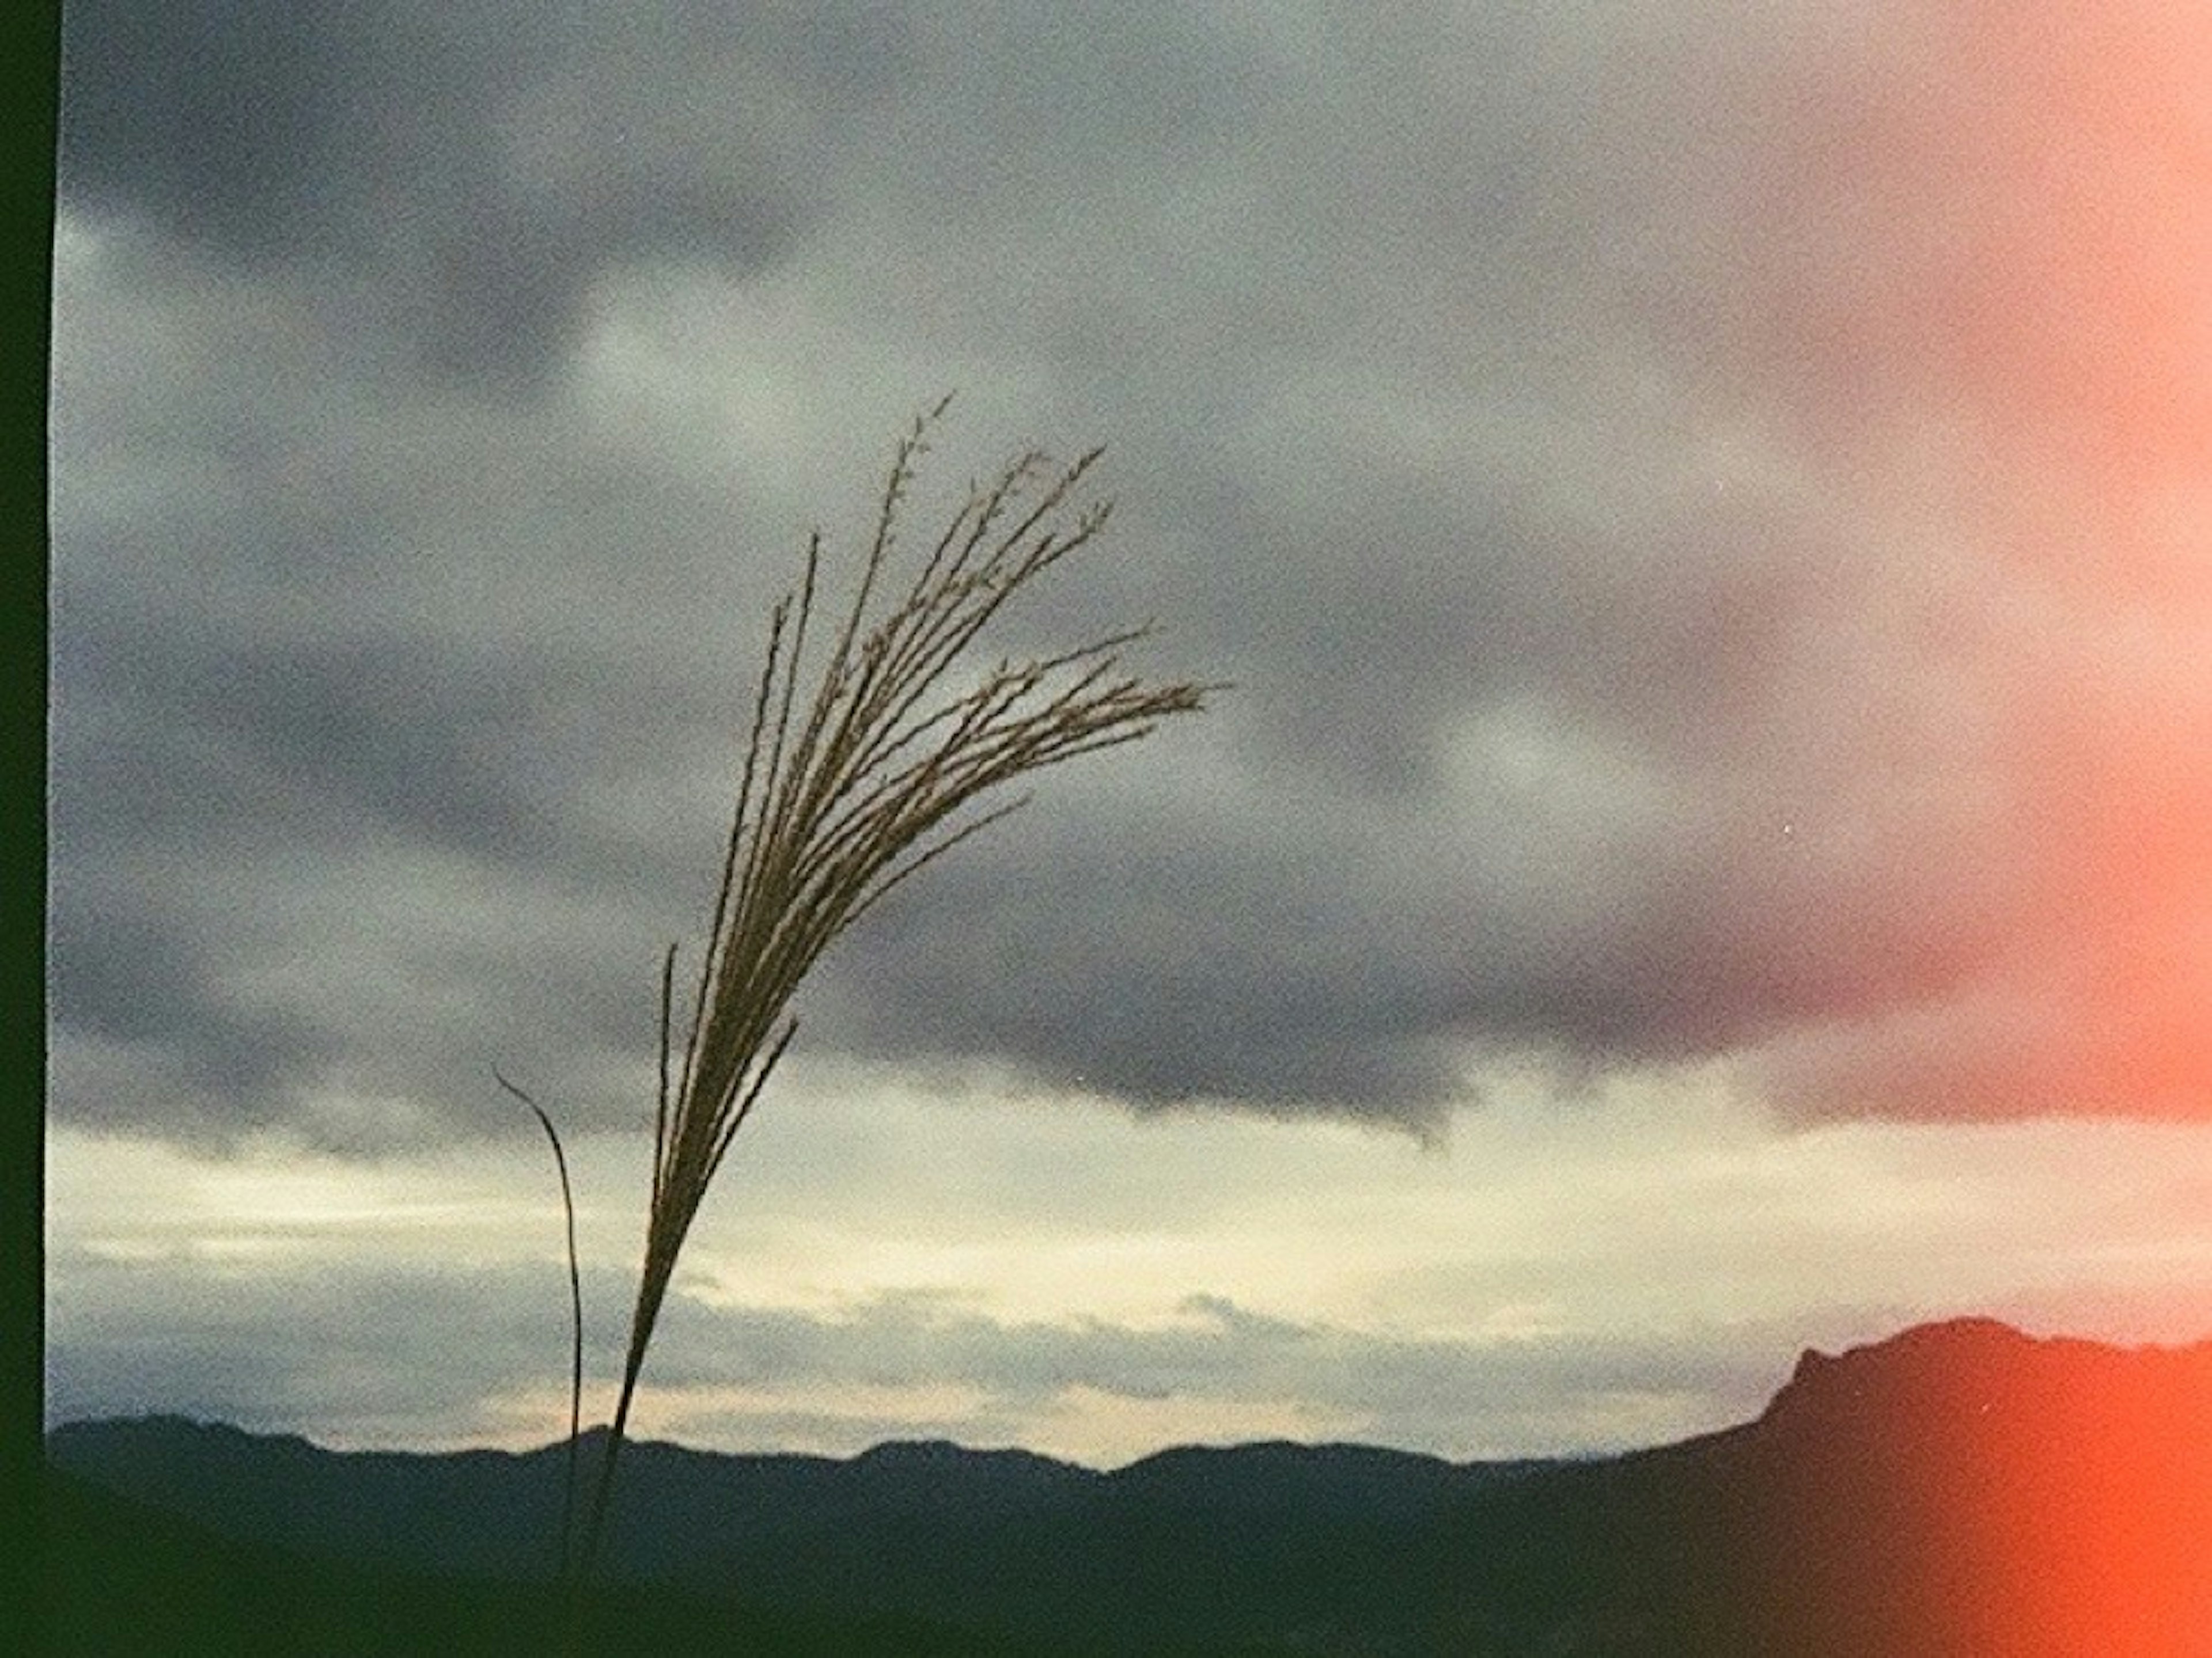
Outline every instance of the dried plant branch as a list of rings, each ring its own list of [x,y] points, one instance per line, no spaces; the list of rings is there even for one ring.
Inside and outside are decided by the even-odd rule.
[[[1024,587],[1096,538],[1109,520],[1105,505],[1086,506],[1064,523],[1070,501],[1102,452],[1095,449],[1055,471],[1042,452],[1024,452],[957,508],[902,597],[884,603],[905,499],[946,399],[919,418],[897,446],[854,594],[811,673],[807,664],[823,558],[819,535],[809,538],[799,587],[774,606],[706,946],[678,1057],[672,947],[661,972],[659,1093],[644,1256],[617,1400],[576,1565],[579,1582],[591,1571],[603,1535],[617,1459],[645,1359],[684,1241],[730,1145],[793,1040],[798,1023],[787,1009],[806,974],[839,935],[916,872],[1025,802],[1018,798],[973,813],[968,809],[1028,774],[1147,736],[1162,719],[1200,709],[1212,684],[1147,684],[1121,669],[1119,653],[1150,629],[1123,630],[1041,660],[996,663],[967,691],[945,694],[942,683],[994,616]]]

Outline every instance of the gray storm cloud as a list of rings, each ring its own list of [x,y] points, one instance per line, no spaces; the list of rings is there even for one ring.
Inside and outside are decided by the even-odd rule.
[[[781,120],[861,81],[880,53],[820,8],[649,9],[591,31],[583,19],[503,3],[456,9],[409,2],[307,9],[279,3],[153,5],[105,2],[71,8],[64,27],[63,169],[73,205],[143,221],[192,250],[264,271],[312,270],[332,330],[386,332],[405,345],[399,360],[416,374],[527,388],[575,348],[594,281],[628,259],[692,258],[742,276],[783,255],[805,216]]]
[[[1208,726],[1048,780],[1033,809],[902,892],[801,999],[808,1043],[894,1060],[999,1062],[1140,1105],[1202,1102],[1439,1127],[1486,1055],[1536,1053],[1573,1068],[1744,1054],[1796,1115],[2201,1114],[2212,1091],[2212,698],[2203,570],[2207,316],[2200,42],[2149,5],[2030,7],[2070,47],[2046,58],[2016,7],[1640,9],[1274,8],[1242,18],[1141,5],[1046,29],[1031,7],[672,9],[615,19],[507,6],[222,7],[101,3],[68,9],[55,343],[54,1111],[202,1139],[277,1124],[351,1148],[477,1128],[488,1058],[588,1080],[586,1112],[634,1113],[648,1072],[657,952],[701,929],[760,619],[811,517],[849,531],[895,431],[947,386],[965,389],[931,477],[941,492],[1033,434],[1070,450],[1104,439],[1119,514],[1099,561],[1009,623],[1013,650],[1157,614],[1146,666],[1237,682]]]

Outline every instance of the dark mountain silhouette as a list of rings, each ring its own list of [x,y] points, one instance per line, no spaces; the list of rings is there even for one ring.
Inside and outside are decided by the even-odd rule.
[[[2212,1345],[2138,1351],[2033,1338],[1972,1319],[1920,1328],[1836,1357],[1809,1351],[1758,1421],[1681,1443],[1601,1461],[1464,1464],[1367,1447],[1268,1444],[1170,1450],[1104,1474],[1022,1451],[971,1452],[942,1442],[886,1444],[854,1459],[718,1455],[649,1442],[627,1448],[610,1554],[612,1650],[1444,1655],[1540,1653],[2212,1655]],[[437,1456],[324,1452],[302,1441],[160,1418],[68,1424],[48,1435],[48,1465],[62,1494],[48,1526],[61,1615],[110,1614],[118,1589],[88,1564],[106,1553],[182,1561],[212,1582],[308,1581],[331,1606],[373,1605],[379,1582],[438,1633],[426,1645],[235,1645],[258,1651],[544,1650],[545,1639],[501,1643],[544,1612],[566,1448]],[[210,1592],[204,1582],[158,1597],[170,1611]]]

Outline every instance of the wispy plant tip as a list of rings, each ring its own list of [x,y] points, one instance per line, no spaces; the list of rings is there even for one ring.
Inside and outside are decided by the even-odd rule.
[[[717,1170],[798,1029],[789,1006],[803,979],[830,944],[916,872],[1024,803],[1005,793],[1015,780],[1083,755],[1140,739],[1166,718],[1198,710],[1213,685],[1145,683],[1121,669],[1119,653],[1148,629],[1113,632],[1053,656],[988,666],[963,689],[946,686],[981,634],[1014,595],[1097,537],[1109,519],[1107,504],[1074,501],[1101,450],[1056,467],[1042,451],[1025,451],[966,497],[900,590],[893,585],[896,532],[917,465],[949,397],[921,416],[900,441],[878,502],[873,536],[842,613],[820,628],[822,539],[809,539],[799,585],[771,610],[703,960],[684,1005],[679,1042],[674,949],[661,966],[659,1100],[644,1257],[619,1394],[577,1567],[588,1574],[604,1527],[615,1465],[647,1351],[684,1242]]]

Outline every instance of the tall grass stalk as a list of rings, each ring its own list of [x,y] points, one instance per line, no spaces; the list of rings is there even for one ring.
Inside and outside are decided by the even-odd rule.
[[[583,1367],[583,1320],[574,1193],[562,1143],[549,1114],[527,1094],[494,1069],[493,1075],[498,1086],[528,1108],[535,1116],[551,1146],[559,1181],[566,1226],[566,1250],[571,1302],[571,1345],[570,1408],[561,1525],[556,1558],[558,1576],[563,1583],[569,1582],[572,1570],[573,1539],[579,1486],[578,1463],[580,1445]]]
[[[990,663],[965,689],[946,689],[980,635],[1011,598],[1100,535],[1110,508],[1075,500],[1102,450],[1061,466],[1032,450],[969,492],[901,590],[894,575],[896,529],[929,434],[950,398],[922,415],[898,443],[853,594],[834,622],[821,623],[823,546],[819,531],[809,538],[799,586],[773,607],[702,961],[679,1003],[677,946],[662,958],[654,1148],[642,1262],[619,1389],[570,1582],[578,1588],[591,1577],[602,1543],[619,1456],[648,1349],[686,1237],[733,1140],[794,1037],[793,993],[828,946],[919,871],[1026,801],[1004,793],[1014,780],[1078,756],[1143,738],[1165,717],[1197,711],[1214,686],[1187,682],[1148,685],[1121,670],[1120,653],[1150,628],[1110,633],[1056,655]]]

